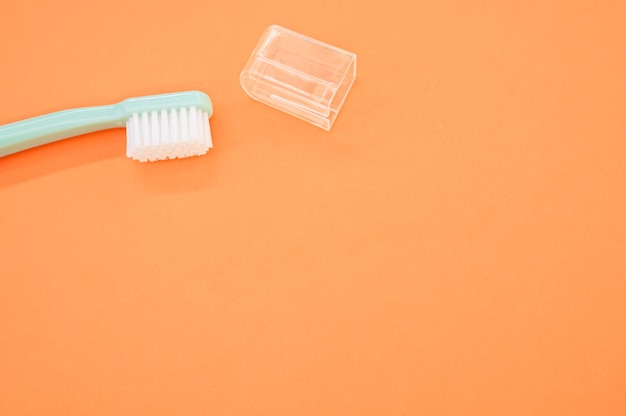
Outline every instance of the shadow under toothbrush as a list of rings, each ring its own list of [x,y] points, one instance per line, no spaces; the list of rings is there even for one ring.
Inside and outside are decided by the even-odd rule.
[[[138,188],[149,193],[172,193],[199,190],[208,187],[212,178],[211,163],[206,162],[214,150],[205,155],[179,159],[143,163],[126,158],[126,141],[125,128],[100,131],[73,137],[23,151],[0,158],[0,190],[80,167],[116,159],[123,159],[130,181],[137,183]]]
[[[152,194],[173,194],[183,192],[191,192],[203,190],[212,187],[216,174],[217,164],[213,162],[212,149],[207,154],[185,158],[143,163],[129,160],[132,164],[129,168],[129,177],[135,183],[138,190]]]
[[[25,182],[86,165],[120,157],[125,157],[125,137],[123,129],[111,129],[68,138],[52,143],[19,152],[0,158],[0,189],[8,188]]]

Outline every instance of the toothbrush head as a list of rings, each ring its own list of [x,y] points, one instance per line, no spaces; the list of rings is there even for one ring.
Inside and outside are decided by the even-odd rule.
[[[209,121],[212,114],[212,103],[206,94],[196,91],[188,92],[133,98],[120,103],[126,116],[127,148],[126,152],[127,156],[141,162],[190,157],[204,154],[213,147]]]
[[[212,102],[206,94],[197,91],[148,96],[128,99],[117,104],[93,107],[78,108],[60,111],[0,126],[0,157],[31,148],[71,137],[106,129],[127,126],[127,156],[142,162],[186,157],[205,154],[212,146],[212,142],[209,120],[213,113]]]

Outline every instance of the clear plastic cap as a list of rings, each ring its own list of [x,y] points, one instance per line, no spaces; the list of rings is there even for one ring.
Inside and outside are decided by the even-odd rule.
[[[335,47],[278,26],[274,25],[266,29],[241,74],[240,81],[244,91],[254,99],[309,122],[326,130],[330,130],[347,95],[354,82],[356,75],[356,54]]]

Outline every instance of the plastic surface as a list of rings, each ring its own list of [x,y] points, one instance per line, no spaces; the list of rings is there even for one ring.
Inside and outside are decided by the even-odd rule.
[[[0,127],[0,157],[41,145],[87,133],[117,127],[124,127],[128,119],[135,113],[139,113],[175,109],[186,107],[195,107],[207,113],[209,118],[212,114],[212,104],[210,98],[204,93],[197,91],[174,93],[148,96],[127,99],[117,104],[104,106],[73,109],[56,112],[5,125]]]
[[[326,130],[330,130],[356,77],[356,54],[346,51],[278,26],[274,25],[266,29],[241,74],[240,81],[244,91],[254,99],[309,122]]]

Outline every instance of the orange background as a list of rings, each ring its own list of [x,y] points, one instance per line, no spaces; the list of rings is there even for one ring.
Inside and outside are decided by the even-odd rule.
[[[626,415],[626,4],[622,1],[544,2],[385,1],[325,0],[303,4],[291,1],[4,1],[0,16],[0,124],[71,107],[113,103],[129,97],[193,89],[205,90],[214,100],[215,114],[211,120],[215,147],[207,156],[145,165],[126,158],[124,130],[113,130],[70,139],[0,159],[0,415]],[[357,81],[330,133],[250,100],[238,85],[239,73],[265,27],[275,23],[359,54]]]

